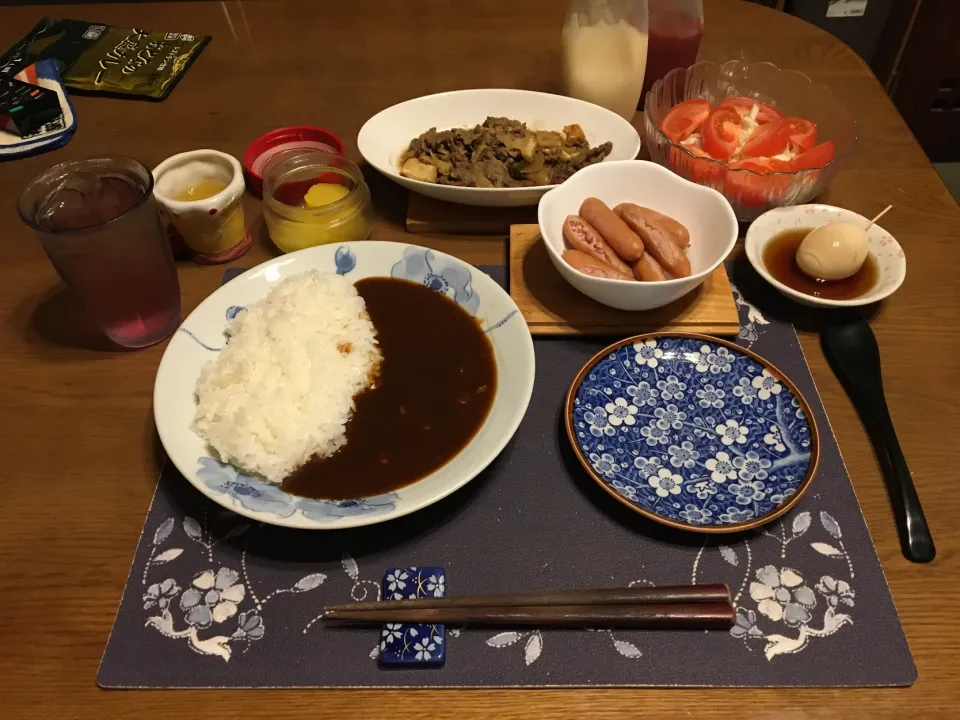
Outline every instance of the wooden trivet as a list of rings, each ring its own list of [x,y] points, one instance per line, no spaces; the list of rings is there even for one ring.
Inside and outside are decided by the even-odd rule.
[[[510,293],[526,320],[533,335],[621,335],[665,330],[693,332],[717,335],[736,335],[739,331],[738,313],[726,271],[723,264],[695,290],[667,306],[647,311],[628,312],[607,307],[583,295],[564,280],[553,265],[543,244],[537,225],[515,225],[510,228],[509,264],[509,279]]]
[[[509,208],[470,206],[441,201],[412,192],[409,195],[406,223],[406,230],[411,233],[424,233],[428,232],[447,233],[507,235],[514,224],[537,223],[537,205]]]

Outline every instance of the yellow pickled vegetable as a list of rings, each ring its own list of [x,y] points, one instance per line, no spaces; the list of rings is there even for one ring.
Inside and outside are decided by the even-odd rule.
[[[304,197],[304,202],[307,207],[318,207],[332,203],[342,199],[348,195],[350,190],[343,185],[337,184],[319,183],[310,187]]]
[[[351,188],[335,183],[318,183],[311,186],[303,197],[302,206],[290,206],[279,203],[273,196],[266,199],[264,209],[264,216],[271,239],[284,253],[329,243],[342,243],[369,238],[372,225],[372,213],[364,201],[364,196],[355,194],[351,200],[346,200],[351,194]],[[337,201],[345,201],[336,206]]]

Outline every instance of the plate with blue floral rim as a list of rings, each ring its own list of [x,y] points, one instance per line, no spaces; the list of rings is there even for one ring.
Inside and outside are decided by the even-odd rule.
[[[705,533],[732,533],[763,525],[788,512],[805,493],[815,473],[819,457],[818,431],[806,400],[784,374],[763,358],[730,342],[703,335],[674,333],[637,335],[609,346],[588,361],[571,384],[565,406],[565,425],[570,442],[587,473],[608,493],[642,516],[672,528]]]
[[[421,247],[392,242],[360,241],[342,244],[319,246],[284,255],[255,267],[220,287],[193,311],[170,340],[157,371],[154,392],[154,413],[158,434],[172,463],[197,490],[221,505],[247,517],[270,524],[305,529],[340,529],[377,523],[403,516],[440,500],[470,481],[499,454],[518,428],[532,394],[535,365],[532,337],[515,303],[497,282],[476,268],[452,256]],[[476,318],[491,342],[497,367],[497,387],[492,406],[484,424],[459,454],[433,473],[412,484],[391,492],[371,497],[324,500],[301,497],[222,462],[191,428],[196,406],[195,385],[202,367],[213,359],[226,342],[225,324],[248,306],[264,297],[276,283],[290,276],[313,269],[342,275],[354,281],[371,277],[392,277],[415,281],[447,296]]]

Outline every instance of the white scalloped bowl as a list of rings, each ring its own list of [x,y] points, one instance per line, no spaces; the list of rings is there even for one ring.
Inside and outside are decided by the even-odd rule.
[[[882,300],[896,291],[904,281],[906,273],[905,255],[901,247],[889,232],[875,224],[867,230],[868,251],[876,258],[879,276],[875,286],[862,296],[846,300],[836,300],[814,297],[793,289],[776,280],[767,269],[763,260],[763,250],[774,237],[784,231],[799,228],[814,228],[826,223],[840,221],[866,226],[870,219],[846,209],[822,204],[808,204],[773,209],[763,214],[752,223],[746,234],[745,250],[750,263],[763,278],[785,296],[804,305],[827,308],[864,306]]]
[[[561,276],[577,290],[602,304],[622,310],[640,311],[662,307],[696,289],[730,254],[738,238],[737,219],[728,201],[717,191],[691,182],[652,162],[635,160],[601,163],[581,170],[564,183],[544,195],[539,204],[538,215],[540,231],[551,260]],[[642,282],[596,278],[577,271],[562,259],[565,246],[562,229],[565,217],[577,214],[584,198],[598,197],[611,208],[622,202],[630,202],[656,210],[681,222],[690,232],[691,242],[686,251],[693,273],[688,277],[655,282]]]

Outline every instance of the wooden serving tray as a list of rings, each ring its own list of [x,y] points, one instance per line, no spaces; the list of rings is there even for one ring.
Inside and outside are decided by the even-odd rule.
[[[739,317],[726,271],[723,264],[694,291],[666,306],[648,311],[628,312],[607,307],[585,296],[564,280],[553,265],[542,241],[538,225],[513,225],[510,229],[509,262],[510,293],[526,320],[533,335],[621,335],[655,331],[682,331],[718,335],[736,335],[739,331]]]
[[[424,233],[428,232],[447,233],[507,235],[512,224],[537,223],[537,205],[530,206],[506,208],[471,206],[447,202],[427,197],[411,191],[409,195],[406,223],[406,230],[411,233]]]

